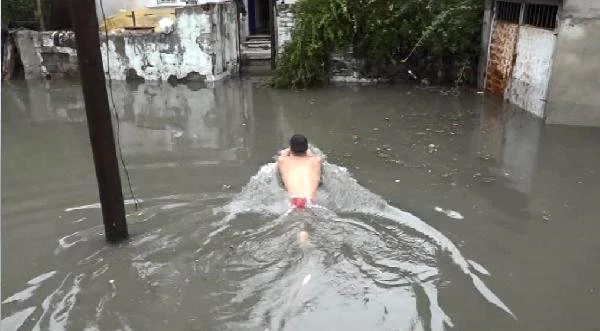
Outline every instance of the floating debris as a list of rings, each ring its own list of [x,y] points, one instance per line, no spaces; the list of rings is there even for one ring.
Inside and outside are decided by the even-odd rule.
[[[375,151],[376,156],[380,158],[389,158],[391,155],[388,153],[385,152],[387,151],[379,147],[377,147]]]
[[[385,161],[387,162],[394,163],[400,165],[404,165],[405,163],[404,161],[392,159],[388,159],[388,160]]]
[[[436,152],[437,150],[437,149],[436,145],[432,144],[429,144],[428,147],[428,152],[431,153]]]
[[[447,210],[437,206],[433,209],[436,211],[442,213],[451,218],[456,219],[464,219],[464,217],[458,212],[453,210],[447,209]]]
[[[545,211],[543,211],[542,214],[542,219],[546,222],[548,222],[550,219],[550,214]]]
[[[482,182],[487,183],[492,183],[496,181],[496,177],[492,176],[488,177],[484,178],[483,177]]]

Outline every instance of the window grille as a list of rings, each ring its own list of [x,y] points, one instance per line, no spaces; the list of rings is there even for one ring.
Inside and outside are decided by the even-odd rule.
[[[558,6],[554,5],[538,4],[526,4],[524,14],[523,20],[523,24],[531,25],[537,27],[552,30],[556,28],[557,15],[558,11]]]
[[[499,20],[514,23],[519,23],[520,14],[521,8],[521,4],[516,2],[502,1],[496,1],[496,19]]]

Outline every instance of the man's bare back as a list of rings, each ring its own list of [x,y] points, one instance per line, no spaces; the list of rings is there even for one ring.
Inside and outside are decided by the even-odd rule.
[[[321,176],[322,161],[320,157],[313,155],[308,148],[308,142],[305,136],[299,135],[294,135],[290,140],[290,147],[280,152],[278,160],[278,168],[284,185],[290,196],[292,206],[296,208],[305,208],[308,203],[314,202],[320,182]],[[303,230],[298,233],[298,240],[303,247],[309,244],[309,236],[307,231]]]
[[[319,185],[321,174],[321,158],[312,154],[308,153],[304,156],[296,156],[290,153],[289,155],[281,155],[278,160],[278,165],[284,185],[290,196],[314,199]]]
[[[322,162],[321,158],[311,153],[308,149],[307,141],[305,137],[300,135],[294,135],[290,141],[290,148],[281,151],[278,160],[278,166],[282,179],[284,185],[291,197],[303,198],[312,200],[316,197],[316,193],[320,183]]]

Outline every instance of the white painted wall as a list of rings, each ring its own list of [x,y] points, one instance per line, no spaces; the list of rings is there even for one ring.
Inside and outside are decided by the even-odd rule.
[[[514,104],[526,110],[539,117],[544,117],[544,111],[549,81],[552,69],[552,61],[556,39],[554,31],[527,26],[521,26],[519,30],[516,59],[513,68],[513,72],[505,92],[505,98]]]
[[[127,71],[131,69],[135,70],[137,75],[148,81],[167,80],[172,76],[181,79],[194,72],[205,76],[207,81],[215,81],[238,71],[238,41],[237,24],[235,18],[236,9],[234,2],[216,4],[212,9],[206,11],[198,6],[181,8],[176,10],[176,29],[170,34],[121,35],[111,36],[108,42],[103,41],[101,47],[105,71],[109,69],[113,79],[120,80],[125,80]],[[105,59],[107,46],[109,59]]]
[[[277,8],[277,15],[275,19],[276,31],[276,42],[278,55],[280,55],[283,50],[283,46],[291,40],[291,34],[293,29],[294,23],[294,16],[290,6],[283,6],[279,5]]]

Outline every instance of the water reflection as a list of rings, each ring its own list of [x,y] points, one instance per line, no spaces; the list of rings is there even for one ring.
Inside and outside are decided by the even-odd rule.
[[[465,167],[460,177],[460,182],[481,197],[496,210],[504,214],[510,214],[516,216],[519,221],[510,222],[513,229],[523,229],[523,220],[531,219],[532,211],[530,203],[530,197],[538,172],[538,151],[541,147],[541,137],[543,122],[512,106],[499,100],[487,99],[482,104],[480,118],[471,135],[474,142],[474,147],[471,154],[471,160]]]
[[[489,158],[495,161],[500,168],[497,174],[501,177],[505,177],[509,187],[523,194],[530,194],[534,178],[541,133],[543,122],[516,108],[504,102],[500,103],[489,100],[482,110],[480,124],[480,130],[476,135],[479,139],[478,149],[479,157],[485,160]]]
[[[252,91],[252,83],[248,81],[229,81],[220,85],[218,91],[213,88],[198,89],[184,84],[174,85],[166,83],[151,82],[139,84],[115,81],[113,85],[114,105],[120,119],[119,135],[124,154],[148,154],[164,151],[189,149],[220,152],[218,159],[227,160],[242,160],[250,158],[253,129],[254,131],[252,101],[248,97]],[[77,82],[63,82],[32,81],[28,82],[17,82],[2,95],[7,99],[8,107],[27,116],[33,122],[37,123],[57,121],[72,122],[80,122],[85,121],[84,105],[80,87]]]
[[[599,182],[591,172],[600,166],[594,156],[597,133],[575,136],[540,127],[539,123],[476,95],[455,96],[411,87],[338,87],[300,92],[269,90],[247,80],[233,80],[214,86],[163,85],[152,83],[133,85],[114,83],[114,99],[120,117],[119,136],[140,209],[127,205],[131,241],[118,246],[105,246],[80,90],[76,82],[31,82],[2,89],[2,300],[2,329],[25,329],[158,330],[337,329],[385,329],[440,330],[454,327],[461,330],[500,329],[546,329],[542,311],[570,311],[551,298],[557,283],[570,281],[574,268],[556,268],[556,264],[582,267],[580,293],[596,285],[597,268],[572,258],[584,251],[595,253],[597,222],[580,222],[585,234],[559,219],[560,212],[549,208],[566,204],[586,215],[597,215],[595,198]],[[272,174],[272,156],[294,131],[305,133],[327,153],[330,171],[320,197],[323,208],[311,215],[288,214],[286,196]],[[294,244],[298,229],[308,221],[314,245],[305,251]],[[553,213],[551,223],[533,222],[531,216],[543,208]],[[463,218],[453,219],[434,210],[439,201],[444,209],[458,210]],[[588,191],[578,195],[555,189],[588,184]],[[593,297],[584,297],[577,314],[591,312]],[[542,246],[539,242],[565,242],[571,245]],[[548,264],[533,263],[546,257]]]

